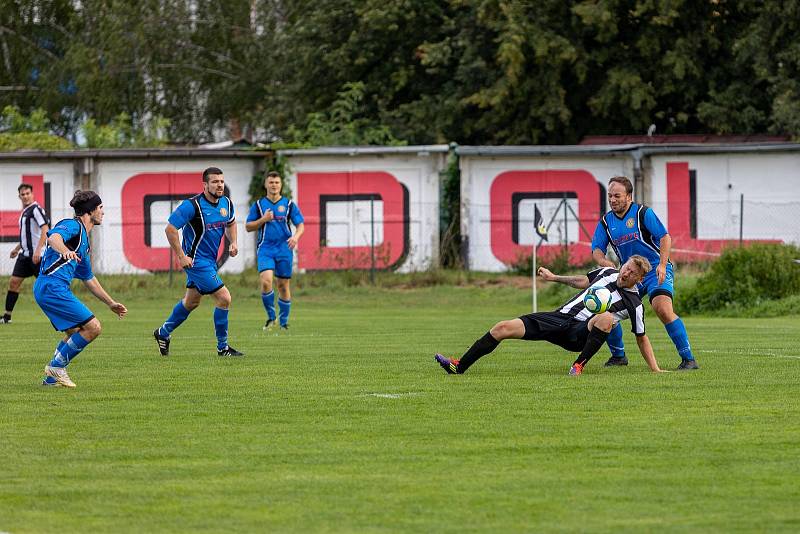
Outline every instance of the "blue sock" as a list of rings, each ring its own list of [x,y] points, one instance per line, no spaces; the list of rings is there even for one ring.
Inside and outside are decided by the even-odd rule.
[[[66,367],[68,361],[64,353],[67,346],[63,339],[57,346],[54,353],[53,357],[49,365],[52,367]]]
[[[186,308],[181,299],[175,306],[171,314],[161,327],[159,330],[159,334],[166,337],[170,337],[171,333],[187,319],[191,311]]]
[[[679,354],[683,360],[694,360],[685,326],[681,319],[679,317],[671,323],[664,325],[669,336],[672,340]]]
[[[280,322],[280,326],[285,326],[288,324],[288,320],[290,312],[291,305],[291,301],[285,301],[279,298],[278,299],[279,312]]]
[[[52,359],[49,365],[52,367],[66,367],[90,342],[83,338],[77,331],[65,343],[64,341],[60,342],[55,351]]]
[[[617,323],[608,335],[607,344],[613,357],[624,357],[625,355],[623,337],[623,333],[621,325]]]
[[[276,317],[275,311],[274,298],[274,291],[270,291],[269,293],[262,293],[262,302],[266,311],[269,320],[274,321]]]
[[[228,344],[228,309],[215,308],[213,315],[216,335],[218,343],[218,350],[222,350],[226,348]]]

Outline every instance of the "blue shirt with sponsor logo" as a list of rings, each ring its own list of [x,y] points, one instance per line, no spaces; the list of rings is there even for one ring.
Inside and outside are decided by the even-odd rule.
[[[599,249],[605,254],[610,244],[622,263],[626,262],[632,255],[641,255],[648,259],[654,270],[660,261],[660,240],[667,234],[667,230],[651,208],[633,202],[623,217],[619,217],[611,210],[603,216],[597,226],[592,241],[592,250]]]
[[[212,265],[216,265],[218,252],[227,226],[235,223],[234,205],[226,195],[222,197],[215,203],[210,202],[202,193],[182,202],[170,216],[168,222],[176,228],[182,229],[182,251],[194,260],[194,266],[198,267]]]
[[[91,266],[88,232],[82,222],[78,218],[60,220],[47,234],[48,237],[58,233],[62,238],[65,245],[68,249],[77,253],[80,260],[66,260],[55,250],[48,245],[45,249],[41,261],[39,278],[45,281],[62,283],[69,286],[74,278],[86,281],[90,280],[94,277]]]
[[[263,225],[258,232],[258,250],[282,248],[282,244],[288,248],[286,241],[292,234],[289,222],[295,226],[304,222],[303,216],[298,206],[291,200],[285,197],[281,197],[273,203],[265,196],[255,202],[251,207],[246,222],[254,222],[263,216],[267,210],[271,210],[274,216],[273,220]]]

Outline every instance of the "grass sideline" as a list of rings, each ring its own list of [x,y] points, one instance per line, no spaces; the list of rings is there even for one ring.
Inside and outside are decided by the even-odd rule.
[[[652,375],[639,357],[626,369],[602,369],[603,352],[580,378],[565,376],[573,356],[545,343],[507,342],[463,376],[446,376],[431,360],[434,350],[457,355],[496,321],[528,311],[531,295],[505,283],[477,287],[428,284],[416,289],[298,283],[289,334],[263,333],[259,292],[245,276],[224,278],[232,286],[231,343],[248,354],[243,360],[224,360],[215,355],[210,302],[205,302],[175,334],[170,358],[159,357],[150,333],[163,319],[182,292],[180,277],[171,289],[156,276],[141,287],[129,280],[101,277],[101,282],[131,308],[130,316],[121,322],[91,296],[84,299],[103,322],[105,332],[70,368],[77,390],[45,389],[35,385],[58,337],[31,299],[27,283],[12,324],[1,326],[0,371],[6,382],[0,393],[0,481],[0,532],[164,532],[275,531],[286,532],[643,531],[797,531],[800,526],[800,461],[796,452],[800,428],[797,316],[775,319],[689,318],[687,324],[702,371]],[[673,368],[677,360],[667,336],[647,307],[648,330],[661,364]],[[625,334],[629,351],[636,351],[632,336]]]

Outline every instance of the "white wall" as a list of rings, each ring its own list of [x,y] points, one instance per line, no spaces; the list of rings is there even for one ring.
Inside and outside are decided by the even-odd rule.
[[[298,267],[305,269],[369,268],[373,230],[379,258],[376,267],[408,271],[425,269],[437,263],[439,240],[439,174],[444,165],[445,154],[439,153],[408,154],[310,155],[288,156],[291,172],[290,182],[295,200],[306,217],[306,233],[298,248]],[[362,197],[380,194],[380,198],[373,198],[374,226],[370,226],[370,200]],[[341,199],[321,206],[321,197]],[[403,187],[408,196],[406,201],[399,193]],[[405,254],[400,257],[400,250],[406,246]],[[325,242],[319,243],[324,234]],[[402,243],[404,234],[407,243]]]
[[[241,272],[247,264],[255,264],[254,237],[245,231],[244,224],[250,207],[248,189],[254,170],[253,161],[241,159],[208,158],[204,159],[118,160],[102,161],[96,165],[95,186],[104,203],[106,222],[94,231],[93,242],[98,254],[93,254],[93,266],[97,273],[143,273],[152,270],[167,270],[169,263],[163,256],[169,248],[164,232],[171,209],[178,207],[179,199],[154,202],[148,206],[149,226],[145,227],[141,219],[130,215],[143,210],[146,195],[173,195],[180,198],[187,198],[202,191],[202,173],[205,168],[213,166],[221,168],[235,208],[238,233],[239,255],[226,261],[220,272]],[[145,246],[141,240],[142,228],[150,235],[150,247]]]

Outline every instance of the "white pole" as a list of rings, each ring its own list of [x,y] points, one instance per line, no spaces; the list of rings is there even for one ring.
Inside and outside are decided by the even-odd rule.
[[[534,235],[534,242],[532,258],[532,289],[533,309],[533,313],[537,313],[537,289],[536,280],[537,272],[536,274],[537,266],[537,248],[536,239],[538,236]]]

